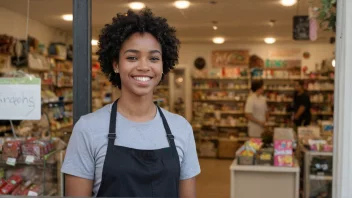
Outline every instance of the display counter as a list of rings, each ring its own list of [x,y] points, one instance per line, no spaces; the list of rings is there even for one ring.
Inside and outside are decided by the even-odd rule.
[[[231,191],[231,198],[255,198],[260,197],[267,198],[299,198],[299,182],[300,168],[296,162],[294,167],[283,167],[255,165],[238,165],[236,158],[230,167],[231,185],[230,187]]]

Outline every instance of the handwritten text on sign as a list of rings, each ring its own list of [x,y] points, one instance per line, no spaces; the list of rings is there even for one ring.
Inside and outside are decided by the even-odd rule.
[[[39,120],[41,117],[41,79],[37,78],[0,78],[0,120]]]

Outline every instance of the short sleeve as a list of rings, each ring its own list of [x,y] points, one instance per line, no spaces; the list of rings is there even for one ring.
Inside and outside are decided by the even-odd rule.
[[[247,100],[245,106],[245,113],[253,113],[253,101],[250,96],[247,98]]]
[[[308,95],[306,95],[303,99],[302,104],[303,102],[302,106],[303,104],[307,109],[310,105],[310,99]]]
[[[186,146],[187,147],[184,154],[184,157],[181,164],[181,169],[180,180],[184,180],[189,179],[196,176],[197,175],[201,172],[197,154],[194,136],[192,128],[189,124],[189,128],[190,132],[187,140],[188,142]]]
[[[83,178],[85,179],[94,180],[95,162],[93,152],[93,145],[89,134],[89,130],[84,122],[85,121],[81,118],[76,124],[74,128],[71,136],[66,150],[66,154],[64,160],[61,170],[61,172],[67,174]]]

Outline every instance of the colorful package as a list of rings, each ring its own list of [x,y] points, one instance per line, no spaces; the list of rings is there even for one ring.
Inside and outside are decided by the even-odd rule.
[[[6,185],[1,189],[1,193],[4,194],[10,194],[17,186],[21,184],[22,180],[23,180],[22,177],[18,176],[11,176],[8,180]]]
[[[43,156],[49,153],[54,149],[53,145],[51,141],[32,140],[31,140],[29,141],[28,141],[22,145],[22,154],[25,156],[33,156],[35,160],[39,160],[42,159]]]
[[[16,158],[16,159],[20,156],[21,152],[21,141],[8,141],[4,143],[3,148],[3,152],[2,156],[5,161],[9,158]]]
[[[0,189],[4,187],[4,185],[5,187],[7,183],[5,179],[1,179],[0,182]]]
[[[274,165],[280,167],[292,167],[293,165],[293,156],[291,155],[276,155],[278,156],[274,156]]]
[[[31,187],[27,189],[20,195],[29,196],[37,196],[42,194],[43,192],[43,187],[38,185],[32,184],[34,185],[30,186]]]
[[[257,151],[261,149],[259,148],[261,148],[263,144],[262,139],[258,138],[252,138],[248,141],[248,145],[255,149]]]
[[[274,143],[274,166],[285,167],[292,167],[293,165],[293,142],[290,140],[275,140]]]

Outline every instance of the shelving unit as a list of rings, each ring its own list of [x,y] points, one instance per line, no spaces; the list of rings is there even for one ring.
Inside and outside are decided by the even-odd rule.
[[[312,162],[313,158],[324,158],[331,162],[330,167],[326,167],[328,170],[332,172],[332,161],[333,153],[331,152],[318,152],[310,151],[305,148],[302,148],[302,149],[304,156],[304,174],[303,172],[304,178],[303,186],[304,192],[304,196],[305,198],[309,198],[318,196],[319,193],[326,193],[331,195],[331,191],[330,191],[333,179],[332,174],[321,172],[314,174],[311,172]]]
[[[193,101],[193,119],[192,123],[196,138],[198,154],[199,157],[234,158],[236,149],[246,140],[247,134],[247,121],[244,115],[244,104],[249,93],[250,81],[249,71],[248,67],[238,67],[237,71],[237,76],[227,77],[193,77],[192,81]]]
[[[276,123],[272,126],[285,127],[293,127],[292,119],[293,113],[289,111],[294,99],[294,84],[296,80],[303,80],[307,82],[318,82],[321,86],[315,84],[307,86],[308,92],[311,97],[313,121],[330,119],[333,115],[333,93],[334,89],[333,82],[333,75],[326,76],[320,75],[307,75],[302,72],[301,60],[266,60],[264,68],[255,68],[239,67],[243,70],[235,72],[238,75],[232,76],[226,75],[226,68],[217,69],[219,68],[208,69],[205,73],[200,72],[196,73],[192,80],[193,102],[193,117],[192,124],[198,143],[198,150],[201,150],[200,144],[204,143],[211,156],[215,158],[215,155],[218,143],[217,139],[220,133],[229,133],[228,139],[232,136],[237,136],[244,137],[247,133],[247,122],[244,116],[244,108],[247,97],[250,92],[251,80],[263,80],[265,93],[270,113],[269,123]],[[238,118],[242,121],[238,125],[238,120],[234,121],[229,117]],[[318,92],[320,97],[316,96]],[[205,157],[210,157],[206,154]],[[200,156],[202,157],[201,151]]]

